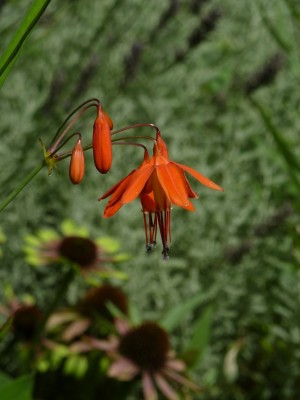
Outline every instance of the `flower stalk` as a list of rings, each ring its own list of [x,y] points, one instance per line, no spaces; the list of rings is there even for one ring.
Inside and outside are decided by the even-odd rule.
[[[41,170],[46,164],[44,160],[34,168],[23,180],[0,204],[0,212],[2,212],[14,199],[33,179]]]

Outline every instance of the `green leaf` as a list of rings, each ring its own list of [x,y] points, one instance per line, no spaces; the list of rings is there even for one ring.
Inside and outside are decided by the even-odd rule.
[[[5,243],[6,241],[6,237],[3,232],[4,231],[0,230],[0,243]]]
[[[11,379],[8,375],[1,373],[0,374],[0,390],[11,381]]]
[[[96,243],[101,247],[107,252],[109,253],[113,253],[117,252],[120,248],[120,244],[119,243],[116,239],[109,237],[102,237],[97,239],[96,238]]]
[[[210,292],[200,293],[189,299],[178,306],[171,310],[160,320],[160,324],[166,329],[170,331],[177,327],[186,316],[190,313],[197,307],[205,302],[210,301],[215,294],[216,289],[212,289]]]
[[[75,224],[73,220],[69,219],[67,219],[63,221],[61,227],[62,233],[66,236],[70,236],[74,235],[82,237],[88,237],[89,235],[88,229],[87,228],[82,226],[80,227]]]
[[[34,0],[28,12],[25,16],[19,28],[12,39],[5,52],[0,59],[0,87],[2,86],[9,71],[12,65],[12,64],[30,33],[50,2],[52,0]]]
[[[16,379],[7,381],[6,384],[0,386],[0,400],[31,400],[32,398],[31,392],[32,394],[33,379],[32,375],[25,375],[27,376],[22,376]]]
[[[210,304],[196,321],[193,328],[193,332],[194,331],[189,343],[185,352],[189,360],[189,364],[194,367],[198,365],[200,361],[204,351],[209,344],[211,336],[211,328],[213,316],[213,306]]]
[[[41,241],[46,242],[47,242],[59,239],[60,237],[60,236],[57,232],[52,229],[43,229],[39,231],[38,231],[37,235],[40,239]]]
[[[88,362],[86,358],[84,356],[76,355],[77,356],[72,356],[67,359],[65,364],[64,366],[64,370],[65,374],[72,375],[76,376],[77,378],[81,378],[84,376],[88,369]]]

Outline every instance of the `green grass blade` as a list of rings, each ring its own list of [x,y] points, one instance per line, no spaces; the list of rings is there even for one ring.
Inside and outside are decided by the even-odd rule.
[[[5,80],[11,66],[19,51],[26,40],[31,31],[34,27],[50,2],[52,0],[34,0],[31,7],[26,15],[24,19],[11,41],[6,50],[0,59],[0,87],[2,86]]]
[[[186,349],[185,354],[188,359],[188,365],[191,367],[197,367],[201,360],[202,355],[204,351],[208,346],[210,341],[211,335],[211,329],[213,317],[213,312],[214,310],[212,305],[208,305],[200,316],[195,322],[193,326],[193,334],[188,344]]]
[[[171,331],[177,327],[184,319],[188,315],[194,311],[195,309],[201,305],[206,304],[212,300],[216,296],[217,288],[213,287],[210,291],[203,293],[199,293],[183,302],[172,309],[168,312],[161,318],[159,322],[166,330]]]
[[[291,49],[291,47],[287,40],[283,36],[282,32],[280,32],[277,26],[276,26],[274,22],[273,24],[267,15],[267,13],[265,7],[259,2],[258,1],[258,6],[262,20],[264,24],[264,25],[269,32],[271,36],[275,41],[285,52],[289,52]]]
[[[273,123],[269,114],[265,108],[253,97],[248,97],[252,105],[258,112],[265,125],[265,126],[272,136],[283,159],[284,159],[287,166],[289,170],[290,175],[294,183],[300,191],[300,183],[299,179],[297,175],[300,171],[300,163],[291,150],[289,145],[284,138],[283,134],[277,129]]]

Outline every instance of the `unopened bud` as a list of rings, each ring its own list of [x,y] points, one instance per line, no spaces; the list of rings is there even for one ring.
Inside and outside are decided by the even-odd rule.
[[[110,134],[113,124],[111,118],[104,112],[99,108],[97,117],[94,123],[93,134],[93,150],[94,162],[97,169],[100,173],[104,174],[108,172],[111,166],[112,162],[112,149],[111,134]]]
[[[72,151],[71,159],[70,162],[69,173],[70,179],[73,184],[79,184],[82,180],[84,176],[85,165],[84,154],[84,153],[81,142],[81,138],[79,138],[76,143]]]

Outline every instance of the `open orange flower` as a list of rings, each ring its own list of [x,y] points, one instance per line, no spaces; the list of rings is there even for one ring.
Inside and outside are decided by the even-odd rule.
[[[197,194],[193,191],[185,175],[186,171],[202,184],[212,189],[223,191],[223,189],[212,181],[190,167],[174,162],[169,159],[167,147],[161,136],[160,132],[157,133],[153,151],[153,157],[149,158],[147,153],[145,152],[144,160],[140,167],[133,171],[99,198],[99,201],[111,195],[111,197],[104,211],[104,216],[109,217],[113,215],[124,205],[140,197],[144,218],[146,238],[146,245],[154,246],[157,227],[159,227],[163,245],[163,255],[166,260],[168,257],[171,237],[170,230],[170,225],[171,205],[173,204],[190,211],[196,210],[189,198],[198,198]]]

